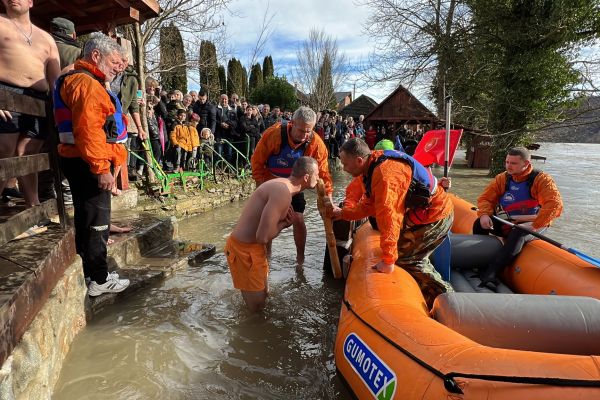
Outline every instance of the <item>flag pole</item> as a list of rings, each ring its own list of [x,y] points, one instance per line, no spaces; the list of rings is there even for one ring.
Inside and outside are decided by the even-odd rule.
[[[445,140],[444,164],[444,177],[448,177],[449,164],[450,142],[450,122],[451,114],[452,96],[448,96],[445,98],[446,106],[446,117]]]

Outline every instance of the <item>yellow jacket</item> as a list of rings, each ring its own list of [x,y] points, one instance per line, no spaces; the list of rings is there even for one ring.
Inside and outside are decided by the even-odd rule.
[[[192,151],[194,147],[198,147],[200,143],[198,132],[196,128],[192,126],[186,125],[177,125],[170,135],[171,143],[175,146],[179,146],[184,150],[188,152]]]

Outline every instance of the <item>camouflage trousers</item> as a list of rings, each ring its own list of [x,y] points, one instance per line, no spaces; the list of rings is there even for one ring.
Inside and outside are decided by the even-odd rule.
[[[440,245],[447,236],[453,222],[454,215],[452,212],[448,217],[432,223],[423,225],[415,225],[410,223],[407,219],[401,233],[398,242],[398,257],[396,264],[411,274],[418,284],[424,296],[428,306],[431,308],[436,297],[442,293],[454,291],[450,283],[443,280],[441,276],[435,269],[429,258],[429,257],[438,245]]]

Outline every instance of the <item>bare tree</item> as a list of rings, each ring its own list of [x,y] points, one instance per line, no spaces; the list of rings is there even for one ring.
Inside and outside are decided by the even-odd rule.
[[[316,110],[320,110],[326,108],[331,102],[332,91],[340,87],[348,75],[346,55],[338,50],[337,40],[326,34],[324,30],[320,30],[316,28],[312,28],[309,33],[309,37],[297,50],[298,63],[294,73],[294,80],[300,83],[302,89],[311,95],[309,95],[311,107]],[[323,84],[323,82],[328,82],[330,79],[323,79],[322,73],[324,63],[327,64],[324,69],[326,70],[330,68],[331,74],[331,83]]]
[[[145,22],[141,27],[141,45],[145,49],[146,69],[149,74],[155,74],[160,73],[159,31],[161,27],[172,24],[178,27],[182,35],[186,56],[185,65],[188,70],[194,72],[193,77],[198,70],[199,64],[204,61],[198,58],[200,44],[202,39],[209,39],[216,45],[224,42],[225,36],[225,26],[220,14],[231,0],[158,0],[161,10],[159,16]]]
[[[430,86],[433,81],[432,91],[438,109],[443,106],[449,70],[460,68],[459,61],[455,58],[459,51],[457,47],[463,42],[458,39],[467,31],[470,21],[469,11],[462,0],[356,0],[357,4],[368,6],[372,12],[364,24],[365,30],[375,43],[373,51],[363,69],[364,80],[375,82],[384,82],[393,81],[401,83],[410,88],[416,85]]]
[[[258,34],[255,44],[250,54],[248,62],[246,66],[247,70],[251,69],[257,61],[257,58],[260,57],[264,50],[266,43],[269,42],[272,37],[274,30],[272,25],[273,21],[276,16],[276,12],[270,13],[270,3],[268,0],[263,16],[261,23],[257,30]]]

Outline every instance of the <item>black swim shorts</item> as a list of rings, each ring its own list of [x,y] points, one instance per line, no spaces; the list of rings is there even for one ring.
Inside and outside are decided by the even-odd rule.
[[[10,111],[12,118],[5,122],[0,116],[0,134],[7,133],[19,133],[23,134],[27,137],[39,140],[44,140],[48,137],[47,120],[45,117],[39,117]],[[17,87],[6,83],[0,82],[0,89],[19,94],[30,96],[36,98],[36,99],[47,100],[46,94],[32,89],[26,89]]]
[[[306,201],[303,193],[302,192],[292,196],[291,204],[294,211],[300,213],[304,213],[306,204]]]

